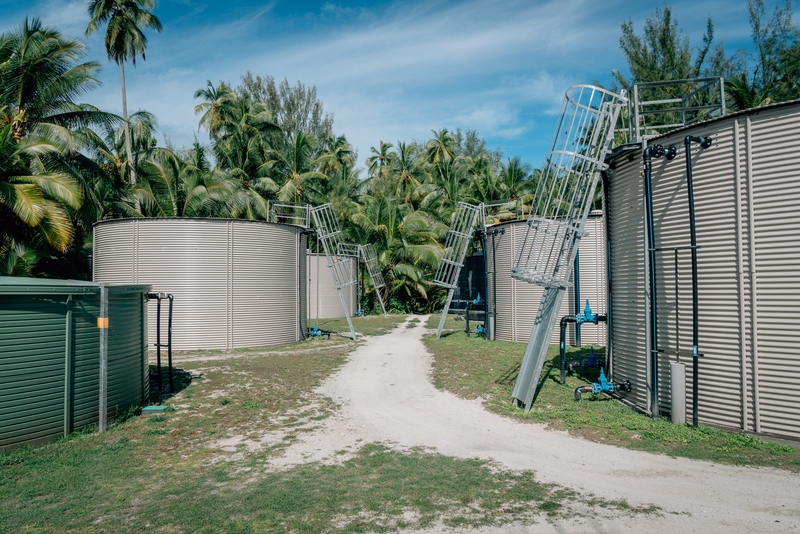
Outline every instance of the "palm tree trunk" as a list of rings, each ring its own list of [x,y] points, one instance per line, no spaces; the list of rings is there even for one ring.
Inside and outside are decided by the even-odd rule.
[[[124,62],[119,61],[121,76],[122,102],[122,107],[124,123],[126,152],[130,173],[130,180],[131,186],[136,186],[136,179],[132,151],[128,118],[126,92]],[[141,212],[140,205],[137,197],[135,200],[135,209],[137,212]]]

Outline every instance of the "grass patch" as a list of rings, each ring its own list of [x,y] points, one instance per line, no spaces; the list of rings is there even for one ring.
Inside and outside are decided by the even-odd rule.
[[[355,331],[359,334],[366,336],[379,336],[387,333],[406,320],[407,315],[397,315],[391,314],[386,317],[382,315],[372,315],[351,318]],[[319,319],[318,326],[320,330],[330,331],[349,336],[349,326],[345,317],[340,318],[324,319]],[[309,327],[313,328],[315,321],[313,318],[309,318]]]
[[[170,532],[383,532],[404,528],[425,528],[440,522],[453,526],[475,526],[573,516],[572,502],[625,514],[648,513],[650,509],[633,509],[623,502],[604,501],[536,481],[532,472],[509,471],[483,461],[455,459],[421,450],[395,451],[378,444],[368,444],[338,465],[309,464],[278,471],[267,465],[270,459],[333,412],[332,401],[314,394],[312,390],[343,363],[354,344],[320,340],[325,351],[308,351],[300,344],[293,353],[220,355],[220,359],[178,362],[182,372],[202,375],[166,401],[171,409],[165,413],[130,418],[103,434],[83,432],[42,448],[17,450],[0,457],[0,532],[139,532],[143,530]]]
[[[540,381],[541,386],[531,411],[527,414],[511,404],[513,388],[525,348],[524,344],[487,340],[473,336],[469,338],[463,333],[463,324],[448,317],[441,339],[437,340],[434,335],[427,335],[423,341],[435,358],[432,377],[436,388],[448,390],[464,398],[483,398],[485,406],[494,412],[517,419],[539,422],[590,440],[638,450],[737,465],[765,466],[800,472],[800,448],[784,446],[748,435],[722,431],[702,424],[696,429],[688,425],[673,425],[667,418],[655,419],[634,411],[603,395],[586,395],[580,403],[573,400],[574,388],[595,381],[599,373],[597,369],[582,370],[567,379],[566,386],[560,383],[558,346],[550,346]],[[590,348],[568,348],[568,359],[582,359]],[[440,316],[434,315],[428,322],[428,327],[436,328]]]

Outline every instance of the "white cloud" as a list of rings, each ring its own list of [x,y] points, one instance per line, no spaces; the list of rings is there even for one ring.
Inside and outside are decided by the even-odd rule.
[[[147,61],[127,70],[130,110],[146,109],[157,114],[161,131],[168,134],[178,146],[192,143],[197,125],[192,94],[209,80],[236,83],[247,70],[316,86],[327,111],[334,113],[336,133],[344,133],[358,149],[362,161],[377,142],[430,138],[430,129],[459,127],[477,129],[494,146],[514,147],[510,154],[535,162],[541,160],[567,86],[608,78],[609,69],[625,67],[619,49],[620,23],[630,17],[640,33],[646,17],[662,4],[580,0],[471,0],[464,2],[401,0],[388,4],[355,8],[342,1],[331,0],[312,11],[288,16],[276,13],[276,2],[255,6],[182,0],[187,8],[176,18],[166,20],[163,34],[150,36]],[[709,12],[716,18],[716,41],[725,40],[729,52],[750,34],[743,5],[733,6],[723,0],[675,0],[672,12],[695,44],[699,44]],[[46,15],[45,23],[58,26],[67,35],[83,36],[87,19],[85,0],[42,0],[23,9],[0,5],[0,14],[7,20],[20,20],[24,13]],[[94,58],[104,63],[104,88],[91,94],[89,101],[111,111],[120,111],[119,76],[115,65],[106,63],[100,35],[90,40]]]

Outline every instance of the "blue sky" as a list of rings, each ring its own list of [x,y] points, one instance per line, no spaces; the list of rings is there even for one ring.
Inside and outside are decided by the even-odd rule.
[[[664,2],[610,0],[506,1],[502,0],[346,2],[342,3],[278,0],[269,2],[190,0],[161,0],[154,11],[165,27],[161,34],[148,33],[147,60],[126,68],[129,112],[143,108],[158,116],[160,137],[168,136],[176,147],[189,145],[195,137],[207,143],[207,133],[197,131],[193,92],[210,80],[215,84],[222,80],[236,85],[246,71],[315,86],[327,112],[333,113],[335,133],[344,134],[358,150],[360,165],[378,143],[430,139],[432,129],[475,129],[486,139],[490,148],[499,147],[507,157],[518,156],[537,167],[544,159],[564,92],[570,85],[598,80],[608,85],[612,68],[626,69],[619,47],[620,23],[631,18],[639,34],[646,18]],[[695,45],[700,44],[709,13],[715,21],[715,42],[723,41],[729,54],[738,48],[751,46],[745,0],[682,0],[671,3],[673,14]],[[70,36],[83,38],[87,20],[85,0],[0,0],[0,17],[3,31],[34,15]],[[103,86],[83,99],[108,111],[121,113],[118,67],[106,59],[100,33],[88,39],[89,58],[101,62]]]

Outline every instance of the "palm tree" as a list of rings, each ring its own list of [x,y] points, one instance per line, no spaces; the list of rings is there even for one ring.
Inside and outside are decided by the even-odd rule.
[[[428,296],[429,279],[438,264],[442,251],[440,240],[447,231],[447,227],[437,222],[428,214],[422,211],[414,211],[412,207],[397,200],[383,196],[364,195],[360,211],[351,217],[352,234],[359,243],[373,243],[378,261],[387,283],[385,296],[399,298],[409,309],[419,299],[426,300]]]
[[[398,141],[396,154],[392,159],[393,168],[397,181],[395,194],[403,198],[406,204],[411,204],[415,193],[421,184],[421,174],[413,145]]]
[[[523,197],[525,194],[530,192],[531,178],[531,173],[530,166],[522,163],[518,156],[513,158],[509,158],[507,164],[502,165],[500,172],[500,179],[506,199],[515,199]]]
[[[426,151],[427,161],[432,164],[444,164],[452,162],[456,159],[457,155],[455,145],[455,141],[446,128],[438,131],[432,130],[434,137],[426,145]]]
[[[770,93],[773,87],[763,87],[759,89],[756,82],[756,73],[754,73],[752,82],[749,81],[746,72],[741,72],[725,80],[725,94],[728,106],[733,111],[737,111],[755,108],[771,103]]]
[[[385,178],[387,173],[387,167],[390,161],[391,154],[390,149],[394,146],[390,143],[385,143],[381,140],[379,143],[379,148],[371,147],[370,150],[372,155],[366,159],[366,162],[370,176],[380,178]]]
[[[162,31],[162,25],[158,18],[150,12],[155,6],[157,0],[91,0],[88,5],[88,11],[90,18],[85,34],[88,37],[97,31],[100,25],[107,22],[104,44],[109,59],[117,63],[120,67],[123,115],[126,140],[126,149],[129,162],[133,162],[130,134],[128,123],[128,118],[124,63],[129,60],[135,65],[138,54],[144,61],[147,43],[147,39],[141,28],[150,28],[157,32]],[[132,186],[136,183],[135,169],[130,165],[130,177]]]
[[[52,160],[64,151],[66,147],[60,146],[57,139],[42,138],[36,135],[28,135],[17,142],[12,133],[12,124],[0,129],[0,219],[3,223],[3,233],[0,237],[0,247],[10,246],[10,240],[23,244],[42,240],[60,252],[65,252],[73,235],[73,227],[68,208],[76,209],[80,207],[83,200],[81,184],[69,174],[49,171],[48,167]]]
[[[226,121],[230,120],[237,100],[237,96],[225,82],[221,82],[217,87],[213,86],[212,82],[208,79],[207,87],[196,90],[194,94],[194,99],[201,98],[205,100],[195,107],[195,115],[203,114],[199,122],[198,129],[205,127],[209,132],[210,137],[214,138],[219,134]]]
[[[312,137],[307,136],[298,130],[294,135],[286,153],[273,150],[270,151],[277,172],[281,177],[283,184],[278,192],[278,199],[285,202],[302,202],[313,201],[314,196],[322,193],[319,182],[327,180],[328,176],[318,171],[320,160],[314,157],[314,142]]]
[[[107,128],[113,126],[119,119],[92,106],[75,102],[76,97],[100,85],[96,77],[100,66],[95,62],[79,62],[86,54],[84,45],[78,41],[63,38],[58,31],[45,27],[38,18],[26,20],[16,28],[0,36],[0,126],[11,125],[13,140],[18,141],[37,129],[41,135],[65,136],[63,129],[74,129],[92,125]],[[40,130],[56,128],[63,131],[44,133]]]
[[[321,159],[320,171],[326,174],[336,174],[342,171],[346,167],[353,167],[356,154],[352,147],[344,135],[340,136],[331,135],[326,138],[323,145],[323,152]]]
[[[205,152],[205,148],[196,139],[191,148],[179,155],[181,163],[178,211],[178,216],[189,217],[230,217],[230,210],[226,209],[235,190],[235,184],[228,175],[218,170],[212,169]]]

